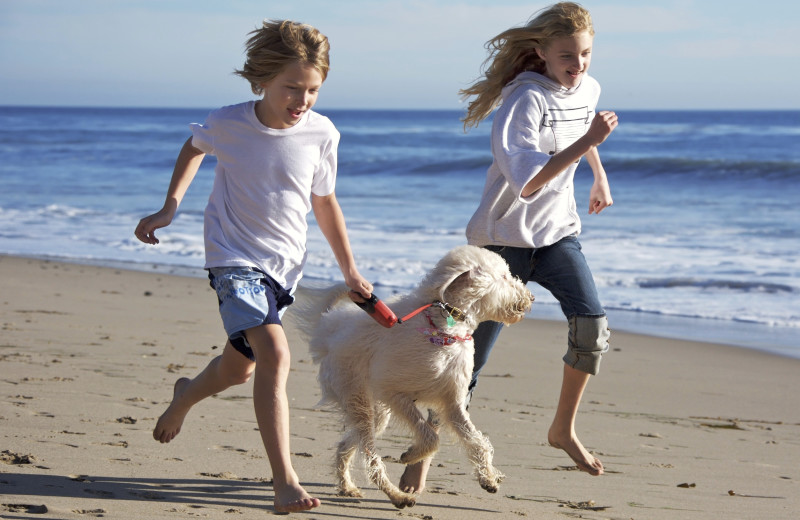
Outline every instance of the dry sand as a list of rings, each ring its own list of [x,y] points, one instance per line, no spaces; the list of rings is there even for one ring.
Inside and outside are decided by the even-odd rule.
[[[496,465],[508,476],[496,495],[481,490],[462,452],[448,435],[431,469],[428,488],[415,507],[399,511],[358,471],[356,477],[366,496],[359,500],[337,497],[333,485],[332,459],[341,428],[336,413],[314,408],[319,396],[312,362],[295,329],[287,325],[293,352],[293,368],[289,381],[293,461],[307,490],[322,500],[321,508],[294,516],[317,519],[359,518],[472,519],[536,518],[641,519],[791,519],[800,513],[800,361],[733,347],[672,340],[615,332],[600,374],[590,382],[578,420],[580,439],[603,461],[608,473],[596,478],[576,471],[567,456],[544,443],[558,393],[566,328],[562,323],[527,320],[503,332],[470,408],[474,422],[494,442]],[[181,434],[167,446],[153,441],[151,431],[171,397],[173,381],[182,376],[192,377],[221,349],[224,339],[212,290],[200,279],[0,256],[0,394],[0,517],[8,519],[50,518],[69,519],[101,517],[118,519],[255,518],[273,514],[269,469],[253,415],[250,383],[201,402],[188,416]],[[408,441],[403,431],[390,429],[379,445],[396,482],[403,468],[396,460]]]

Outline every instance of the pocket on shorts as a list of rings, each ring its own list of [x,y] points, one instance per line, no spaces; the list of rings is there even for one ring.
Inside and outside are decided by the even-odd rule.
[[[217,294],[221,318],[229,338],[234,334],[261,324],[269,314],[270,306],[266,293],[268,289],[260,283],[261,274],[246,268],[237,267],[233,268],[215,268],[209,269],[209,276],[211,283]]]
[[[211,276],[211,285],[214,288],[221,303],[235,297],[246,299],[250,297],[259,297],[264,293],[265,289],[260,282],[260,274],[249,270],[245,268],[213,268],[213,271],[210,270]]]

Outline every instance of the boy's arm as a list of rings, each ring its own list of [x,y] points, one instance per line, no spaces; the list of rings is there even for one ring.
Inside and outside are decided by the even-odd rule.
[[[140,241],[150,244],[158,244],[159,242],[154,233],[156,229],[162,228],[170,224],[188,188],[195,176],[205,155],[205,153],[196,148],[191,144],[192,136],[184,144],[178,156],[176,162],[164,205],[161,210],[140,220],[134,234]]]
[[[366,298],[372,294],[373,285],[361,276],[356,267],[346,229],[344,217],[334,193],[326,196],[319,196],[312,194],[312,206],[316,220],[323,234],[327,240],[333,252],[348,287]]]
[[[586,159],[592,170],[594,177],[594,182],[590,191],[589,215],[593,213],[598,214],[607,207],[613,205],[610,189],[606,174],[600,159],[598,148],[594,148],[586,154]]]

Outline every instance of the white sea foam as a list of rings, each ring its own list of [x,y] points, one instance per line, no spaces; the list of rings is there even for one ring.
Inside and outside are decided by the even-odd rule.
[[[786,347],[800,353],[797,331],[800,323],[800,233],[795,226],[800,217],[795,195],[800,189],[800,150],[795,143],[800,127],[800,113],[641,113],[622,113],[620,127],[601,148],[615,203],[599,216],[586,214],[592,174],[582,163],[576,176],[576,200],[584,228],[580,240],[615,329],[622,323],[641,332],[685,335],[763,348]],[[213,179],[213,158],[205,161],[171,226],[156,232],[162,242],[156,246],[143,245],[132,235],[139,218],[160,208],[175,156],[186,136],[186,123],[203,120],[208,110],[0,109],[0,179],[0,253],[54,257],[79,261],[203,275],[202,214]],[[464,229],[482,193],[485,171],[491,159],[488,144],[489,123],[465,135],[457,113],[394,113],[334,111],[328,114],[342,133],[337,190],[360,271],[375,284],[379,296],[410,289],[447,250],[465,242]],[[341,282],[341,272],[311,216],[306,283]],[[531,315],[560,318],[560,307],[548,292],[532,284],[537,300]],[[67,138],[59,142],[41,141],[42,127]]]

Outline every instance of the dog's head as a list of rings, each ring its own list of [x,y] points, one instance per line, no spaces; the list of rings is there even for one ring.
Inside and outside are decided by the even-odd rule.
[[[520,321],[531,306],[533,295],[518,278],[511,276],[507,263],[496,253],[476,246],[468,245],[458,247],[447,253],[427,275],[420,284],[420,291],[427,291],[426,296],[433,300],[440,300],[461,309],[465,313],[468,326],[473,329],[482,321],[491,320],[512,324]]]

